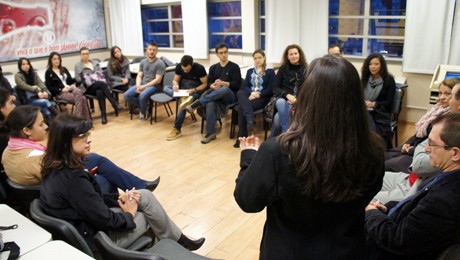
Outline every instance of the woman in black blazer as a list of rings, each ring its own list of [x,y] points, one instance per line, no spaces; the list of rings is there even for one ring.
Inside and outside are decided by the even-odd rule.
[[[60,55],[56,52],[52,52],[49,56],[48,63],[48,68],[45,74],[45,83],[48,89],[55,98],[59,99],[64,100],[69,102],[75,105],[74,112],[77,115],[84,118],[89,119],[91,118],[89,109],[87,103],[87,99],[83,94],[82,90],[76,87],[76,83],[66,68],[62,66],[62,59]]]
[[[364,90],[364,94],[365,102],[369,112],[371,127],[375,131],[384,139],[388,148],[392,148],[391,140],[392,136],[391,129],[391,119],[390,115],[396,88],[394,77],[388,72],[386,61],[382,55],[375,53],[368,56],[364,62],[362,68],[362,73],[361,84]]]
[[[259,147],[257,137],[240,138],[241,156],[241,168],[234,193],[238,205],[246,212],[259,212],[266,208],[267,219],[264,228],[260,251],[260,259],[365,259],[364,208],[382,186],[384,147],[378,136],[370,131],[358,73],[351,63],[342,58],[334,56],[327,56],[313,61],[309,67],[306,79],[297,96],[298,101],[289,130],[278,137],[267,140]]]

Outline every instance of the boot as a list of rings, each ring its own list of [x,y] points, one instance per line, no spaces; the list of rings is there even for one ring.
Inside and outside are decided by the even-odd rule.
[[[107,85],[107,87],[101,87],[101,90],[106,98],[108,99],[114,110],[116,116],[118,116],[118,111],[121,111],[123,108],[123,106],[117,102],[115,98],[113,97],[111,93]]]
[[[177,242],[182,246],[187,249],[191,251],[194,251],[198,249],[204,244],[205,240],[205,238],[203,237],[199,239],[195,240],[192,240],[183,234],[181,234],[181,236]]]
[[[107,124],[108,120],[107,122],[106,107],[105,100],[104,98],[102,99],[98,99],[99,106],[101,111],[101,117],[102,123],[103,125]]]
[[[57,116],[59,113],[59,112],[56,108],[56,106],[52,105],[49,107],[48,108],[48,109],[53,117]]]

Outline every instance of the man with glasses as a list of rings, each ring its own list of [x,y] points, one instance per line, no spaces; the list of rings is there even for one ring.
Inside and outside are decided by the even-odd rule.
[[[425,151],[425,147],[427,146],[428,140],[425,140],[415,147],[414,153],[411,165],[409,167],[409,174],[404,172],[396,172],[386,171],[384,176],[382,188],[380,192],[375,195],[373,202],[378,201],[384,204],[394,201],[398,202],[409,196],[413,195],[421,187],[433,176],[437,173],[437,169],[431,166],[429,158],[429,154]],[[449,102],[449,107],[451,112],[459,112],[460,84],[456,84],[449,95],[453,95]]]
[[[370,259],[436,259],[444,249],[460,240],[460,125],[460,113],[456,111],[439,117],[432,122],[433,128],[429,135],[425,150],[429,155],[431,165],[440,171],[413,195],[408,197],[390,209],[378,202],[371,202],[366,208],[365,220],[368,238],[368,251],[371,255]],[[460,87],[458,83],[456,88]]]
[[[189,112],[193,112],[197,108],[201,106],[206,106],[206,136],[201,141],[202,144],[206,144],[216,139],[216,131],[215,126],[217,118],[217,113],[224,116],[227,112],[227,105],[236,102],[236,94],[240,87],[242,81],[240,69],[238,65],[228,60],[228,47],[224,44],[218,44],[215,49],[216,54],[219,59],[219,63],[212,65],[209,70],[208,80],[209,88],[210,88],[209,92],[193,103],[186,108]]]

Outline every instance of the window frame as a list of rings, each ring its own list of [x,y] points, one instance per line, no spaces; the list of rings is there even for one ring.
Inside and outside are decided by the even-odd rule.
[[[241,0],[208,0],[207,3],[208,17],[208,47],[210,51],[214,50],[215,46],[211,46],[211,37],[215,35],[218,36],[226,36],[237,35],[241,37],[241,47],[239,48],[233,48],[229,45],[229,49],[233,50],[242,51],[243,49],[243,39],[242,41],[243,35],[242,29],[243,25],[243,18],[241,13],[240,16],[211,16],[209,13],[209,3],[220,3],[235,2],[239,2],[240,4],[240,9],[242,8],[242,4],[243,4]],[[241,24],[241,31],[237,32],[211,32],[211,26],[209,26],[209,21],[211,21],[212,20],[240,20]]]
[[[162,9],[166,8],[167,10],[168,18],[154,19],[146,19],[142,21],[147,23],[158,22],[168,22],[168,32],[153,32],[149,31],[148,35],[157,36],[169,36],[169,47],[159,46],[159,49],[176,50],[184,50],[183,36],[184,38],[183,25],[183,18],[173,18],[172,7],[175,6],[180,6],[182,14],[182,6],[180,2],[173,2],[169,3],[155,4],[141,5],[141,11],[144,11],[146,9]],[[182,22],[182,32],[174,32],[174,22]],[[175,47],[175,36],[182,36],[182,47]],[[143,35],[143,43],[144,41],[144,33]]]
[[[344,54],[345,57],[354,58],[361,58],[365,59],[365,58],[372,53],[367,54],[368,49],[369,45],[369,40],[389,40],[402,41],[402,45],[404,46],[405,35],[403,36],[374,35],[370,34],[369,30],[370,28],[370,23],[373,19],[377,21],[383,19],[395,20],[396,19],[403,20],[407,20],[406,15],[371,15],[371,0],[364,0],[364,4],[363,15],[329,15],[328,20],[329,28],[330,26],[329,21],[332,19],[352,19],[363,20],[363,31],[362,35],[338,34],[328,34],[328,42],[331,37],[340,38],[349,38],[362,39],[361,55],[348,54]],[[401,61],[403,60],[403,56],[399,57],[389,56],[385,53],[381,53],[385,58],[386,60]]]

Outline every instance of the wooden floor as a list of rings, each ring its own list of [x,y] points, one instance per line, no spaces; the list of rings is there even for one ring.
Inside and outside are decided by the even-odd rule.
[[[108,125],[101,125],[98,111],[94,115],[94,130],[92,136],[92,151],[107,157],[121,167],[144,179],[151,180],[161,175],[161,183],[154,193],[170,216],[186,235],[196,238],[206,236],[206,241],[202,248],[195,252],[212,258],[225,259],[258,259],[260,242],[265,218],[265,211],[255,214],[248,214],[240,210],[233,197],[233,192],[235,185],[235,179],[239,170],[239,159],[240,151],[232,146],[236,139],[229,139],[230,115],[223,121],[222,127],[217,127],[217,140],[213,141],[208,144],[201,144],[200,123],[201,118],[197,116],[199,122],[193,122],[188,114],[182,129],[183,136],[173,141],[166,141],[166,137],[172,128],[174,121],[174,115],[168,118],[164,109],[159,107],[158,116],[158,122],[152,125],[147,121],[141,122],[136,118],[131,121],[127,110],[122,111],[117,118],[113,113],[108,115]],[[399,129],[400,143],[410,137],[414,132],[413,124],[400,123]],[[256,127],[256,134],[263,140],[262,125],[259,118]]]

